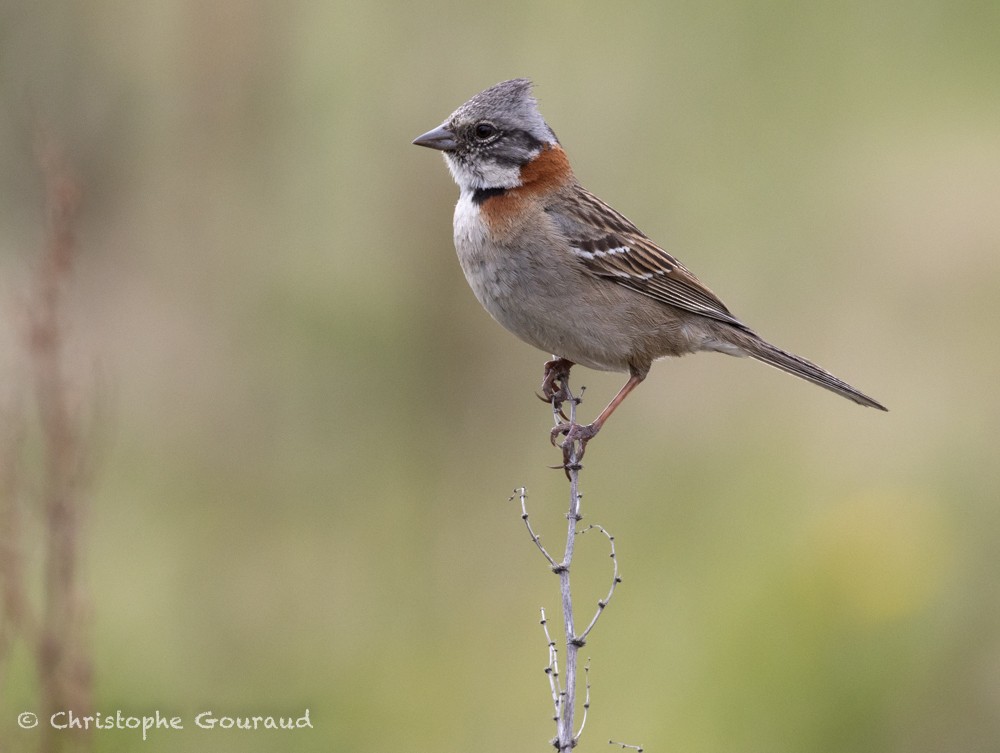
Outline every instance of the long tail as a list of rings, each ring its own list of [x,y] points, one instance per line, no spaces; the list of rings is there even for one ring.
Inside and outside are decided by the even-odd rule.
[[[739,339],[740,347],[751,357],[820,386],[862,405],[888,411],[885,406],[818,366],[805,359],[777,348],[754,334],[748,333]]]

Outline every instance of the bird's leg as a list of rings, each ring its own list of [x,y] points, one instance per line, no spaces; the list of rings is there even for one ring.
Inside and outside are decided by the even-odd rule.
[[[566,435],[560,446],[563,450],[564,462],[569,465],[571,451],[575,442],[580,444],[576,460],[582,459],[587,442],[595,436],[609,417],[635,387],[643,381],[646,376],[632,373],[626,383],[596,419],[590,425],[581,425],[574,422],[568,422],[557,425],[552,430],[550,436],[551,441],[555,445],[557,436]]]
[[[554,409],[566,420],[561,408],[562,403],[570,400],[571,396],[566,386],[573,362],[560,357],[556,357],[545,363],[542,385],[541,386],[542,394],[538,396],[543,401],[552,404]]]

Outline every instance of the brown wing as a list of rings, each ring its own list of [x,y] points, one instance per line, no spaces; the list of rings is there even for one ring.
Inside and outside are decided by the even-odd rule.
[[[722,301],[676,259],[654,243],[626,218],[585,189],[578,188],[571,201],[563,202],[550,210],[568,239],[574,255],[593,273],[657,300],[684,310],[748,329],[744,324],[734,317]]]

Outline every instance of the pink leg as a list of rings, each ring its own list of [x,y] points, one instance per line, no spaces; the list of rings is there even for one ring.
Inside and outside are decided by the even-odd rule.
[[[610,416],[632,391],[646,378],[633,373],[625,384],[617,394],[594,421],[588,425],[581,425],[573,423],[563,423],[553,428],[551,432],[551,440],[554,445],[557,436],[564,434],[565,438],[560,446],[563,448],[565,464],[569,464],[569,455],[575,442],[580,442],[580,449],[577,460],[581,459],[584,453],[587,442],[595,436]]]

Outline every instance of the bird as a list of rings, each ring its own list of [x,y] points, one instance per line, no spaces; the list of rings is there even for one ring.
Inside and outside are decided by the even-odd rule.
[[[459,190],[453,224],[455,247],[462,270],[477,299],[495,320],[520,339],[553,356],[546,362],[540,398],[560,404],[568,396],[564,387],[572,365],[628,374],[628,380],[592,423],[586,425],[564,420],[551,430],[552,441],[563,435],[562,447],[578,441],[581,452],[630,393],[645,379],[655,360],[706,351],[755,359],[825,388],[859,404],[884,411],[887,407],[806,359],[771,344],[733,314],[723,301],[671,254],[655,243],[626,217],[580,184],[558,139],[540,113],[531,79],[517,78],[498,83],[467,100],[439,126],[415,138],[412,144],[440,151]]]

